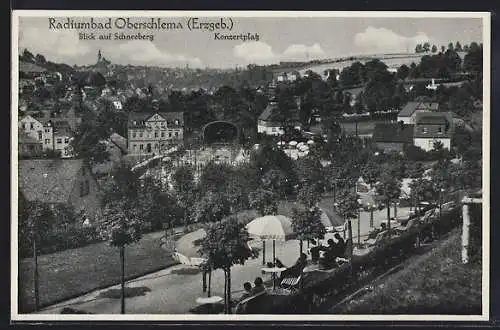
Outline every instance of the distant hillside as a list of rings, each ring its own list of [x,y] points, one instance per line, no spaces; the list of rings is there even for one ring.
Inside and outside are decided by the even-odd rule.
[[[59,72],[63,74],[71,73],[75,71],[72,66],[62,63],[56,63],[45,59],[44,55],[40,54],[33,55],[29,50],[25,49],[24,51],[20,52],[19,59],[19,70],[35,70],[40,71],[40,68],[42,68],[49,72]]]

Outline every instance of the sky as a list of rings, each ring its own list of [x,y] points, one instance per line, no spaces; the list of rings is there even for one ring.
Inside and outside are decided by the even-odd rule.
[[[428,41],[432,44],[447,45],[450,41],[465,44],[473,41],[482,42],[482,18],[404,17],[367,17],[231,17],[234,29],[220,31],[222,35],[231,34],[258,35],[258,40],[215,40],[215,32],[204,30],[189,30],[186,23],[189,17],[161,17],[163,22],[181,22],[183,29],[153,30],[123,29],[99,30],[49,29],[49,16],[45,17],[20,17],[18,46],[20,51],[26,48],[35,54],[40,53],[48,60],[73,65],[88,65],[95,64],[99,48],[105,58],[116,64],[146,65],[172,67],[227,68],[252,64],[270,64],[282,61],[299,61],[330,58],[349,55],[413,51],[416,44]],[[79,40],[79,32],[99,34],[118,33],[133,34],[140,33],[153,36],[153,40]],[[151,21],[151,17],[130,17],[133,22]],[[91,17],[71,17],[76,21],[89,21]],[[218,21],[217,17],[204,18],[200,16],[199,20]],[[105,22],[107,18],[94,16],[94,21]],[[66,17],[53,16],[57,22],[64,22]],[[117,17],[112,17],[113,25]]]

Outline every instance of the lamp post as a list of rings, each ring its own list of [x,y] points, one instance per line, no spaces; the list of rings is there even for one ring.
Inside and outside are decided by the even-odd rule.
[[[370,214],[370,223],[369,221],[370,228],[373,228],[374,224],[374,213],[373,215],[374,209],[374,207],[371,203],[367,206],[369,206]]]
[[[444,191],[445,191],[442,187],[439,191],[439,223],[441,223],[442,219],[442,197]]]
[[[361,245],[361,231],[360,226],[361,228],[361,211],[362,209],[361,204],[362,206],[362,200],[360,199],[358,199],[358,205],[359,205],[358,209],[358,213],[357,230],[357,244],[359,249]]]

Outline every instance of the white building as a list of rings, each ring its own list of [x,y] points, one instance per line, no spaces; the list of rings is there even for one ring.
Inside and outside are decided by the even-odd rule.
[[[436,142],[441,142],[444,148],[451,150],[451,140],[453,128],[453,121],[450,113],[420,113],[415,116],[414,137],[414,145],[423,149],[424,150],[429,151],[433,149]]]
[[[162,112],[158,113],[130,113],[128,123],[128,150],[129,154],[159,154],[163,152],[173,145],[181,144],[183,140],[184,127],[183,112]]]

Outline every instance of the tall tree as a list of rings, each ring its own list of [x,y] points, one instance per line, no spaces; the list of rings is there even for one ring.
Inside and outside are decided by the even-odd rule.
[[[401,192],[401,183],[398,178],[387,172],[382,175],[380,182],[376,186],[376,191],[381,200],[383,201],[387,209],[387,227],[390,232],[391,227],[390,210],[391,204],[395,202],[399,199]]]
[[[404,64],[400,66],[397,71],[396,76],[397,79],[405,80],[409,75],[410,72],[410,68],[405,64]]]
[[[126,197],[120,199],[114,200],[107,204],[103,210],[102,233],[109,241],[110,245],[118,248],[120,253],[121,285],[121,314],[125,314],[125,247],[139,241],[142,236],[142,223],[140,215],[137,208],[132,205]]]
[[[40,306],[39,287],[39,268],[38,266],[39,244],[45,233],[49,232],[51,220],[53,218],[53,214],[47,205],[40,202],[34,201],[35,202],[27,201],[20,193],[19,200],[19,223],[18,227],[19,231],[19,243],[27,245],[31,243],[31,248],[33,256],[33,274],[34,296],[34,308],[37,312]]]
[[[305,207],[293,208],[292,222],[292,226],[294,233],[297,233],[297,238],[300,242],[300,253],[304,252],[303,251],[303,240],[307,241],[318,238],[321,239],[325,236],[326,230],[321,220],[321,211],[318,206],[309,207]]]
[[[196,187],[194,179],[194,174],[193,169],[189,166],[179,166],[174,172],[172,176],[174,188],[177,195],[177,203],[182,213],[183,223],[185,225],[187,225],[189,221],[191,216],[191,212],[196,199],[196,193],[195,189]]]
[[[197,201],[194,207],[195,211],[193,217],[194,215],[194,221],[201,223],[216,222],[221,220],[231,213],[230,205],[224,193],[218,192],[209,191],[203,195],[200,200]]]
[[[210,265],[211,269],[223,269],[225,277],[225,287],[226,289],[224,293],[225,309],[226,314],[230,314],[231,298],[231,269],[233,265],[239,264],[243,264],[250,258],[255,257],[254,252],[248,247],[249,235],[244,225],[238,222],[236,218],[231,217],[223,221],[220,221],[207,225],[205,229],[207,235],[202,239],[200,253],[207,258]]]
[[[421,202],[425,201],[428,202],[435,202],[437,194],[435,186],[432,181],[425,178],[419,178],[412,181],[409,186],[411,191],[411,198],[414,202],[415,208],[418,208]]]

